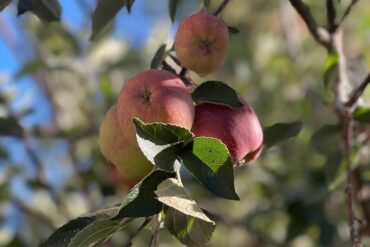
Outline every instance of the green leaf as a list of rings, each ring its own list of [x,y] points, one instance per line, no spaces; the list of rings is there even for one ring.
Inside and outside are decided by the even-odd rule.
[[[187,246],[205,246],[210,239],[215,228],[214,222],[205,221],[196,217],[185,214],[173,208],[169,207],[165,212],[165,217],[164,224],[168,231],[177,239],[182,243]]]
[[[222,82],[218,81],[206,81],[197,87],[192,94],[193,101],[197,101],[206,102],[224,105],[234,108],[238,108],[243,106],[243,103],[239,99],[235,90]]]
[[[23,129],[18,122],[16,118],[12,117],[0,117],[0,136],[14,136],[21,137],[23,134]]]
[[[235,191],[234,182],[233,165],[227,149],[223,143],[217,139],[209,137],[196,137],[193,141],[186,146],[179,155],[184,166],[203,184],[213,193],[223,198],[233,200],[239,200],[239,198]]]
[[[339,59],[339,55],[336,53],[328,55],[328,56],[325,62],[324,69],[325,67],[325,72],[323,77],[324,79],[324,85],[326,89],[328,87],[330,82],[337,73],[337,67]]]
[[[370,123],[370,108],[362,107],[357,107],[353,114],[354,120],[355,120],[361,123]]]
[[[328,154],[326,158],[325,167],[325,172],[328,189],[330,191],[332,191],[339,187],[338,186],[342,184],[345,178],[346,164],[345,160],[343,158],[343,151],[339,149],[338,149],[333,152]]]
[[[210,6],[211,0],[203,0],[202,3],[202,9],[206,11],[207,10],[208,10]]]
[[[229,33],[234,34],[238,34],[240,32],[239,29],[238,29],[234,27],[228,26],[228,29]]]
[[[61,15],[61,7],[58,1],[59,0],[20,0],[18,3],[18,15],[22,15],[24,13],[28,11],[32,11],[40,20],[47,22],[60,21]]]
[[[182,185],[177,179],[171,178],[164,181],[160,184],[155,192],[157,196],[159,201],[168,206],[177,210],[182,213],[214,224],[214,222],[207,217],[202,211],[195,201],[189,198]]]
[[[168,124],[158,123],[154,123],[146,124],[139,119],[135,117],[133,121],[136,129],[136,135],[138,144],[144,154],[148,159],[150,161],[162,169],[169,171],[173,171],[173,165],[177,158],[177,153],[182,143],[191,139],[194,135],[187,129],[179,126]]]
[[[264,128],[263,133],[264,131],[264,144],[267,146],[272,146],[286,139],[292,138],[298,135],[300,132],[303,126],[302,122],[298,121],[290,123],[277,123],[271,126]]]
[[[0,0],[0,11],[1,11],[7,7],[8,5],[12,0]]]
[[[16,79],[18,79],[28,74],[31,74],[36,72],[40,69],[45,67],[47,65],[41,60],[37,59],[37,60],[27,63],[16,73],[15,78]]]
[[[155,54],[151,62],[150,68],[153,69],[158,69],[162,64],[167,54],[166,48],[166,44],[162,44],[158,49]]]
[[[342,126],[338,125],[325,125],[314,133],[311,138],[310,145],[319,153],[325,155],[335,152],[336,152],[338,145],[338,144],[342,143],[342,138],[341,133],[343,129]]]
[[[125,0],[128,13],[131,13],[131,10],[135,0]]]
[[[117,215],[111,219],[113,220],[120,219],[127,217],[146,217],[154,215],[158,213],[162,210],[162,203],[157,200],[154,192],[159,184],[166,179],[175,177],[175,174],[160,170],[155,170],[146,177],[130,191],[121,204],[120,209]]]
[[[82,217],[73,220],[69,222],[61,227],[56,231],[46,240],[42,243],[40,247],[57,246],[67,246],[75,235],[84,228],[96,220],[96,217]]]
[[[91,224],[97,220],[100,220],[109,218],[118,213],[119,206],[112,206],[107,208],[106,208],[79,218],[70,221],[58,229],[46,240],[42,243],[40,247],[61,246],[67,246],[71,241],[73,237],[83,229]]]
[[[183,0],[169,0],[169,15],[172,22],[174,22],[176,13],[179,6],[182,1]]]
[[[116,231],[120,229],[121,225],[118,221],[110,220],[99,220],[94,222],[88,226],[84,228],[72,239],[70,245],[69,243],[68,247],[80,247],[93,246],[99,243],[101,243],[105,241],[113,235]]]
[[[99,0],[97,4],[96,8],[92,15],[92,34],[90,38],[90,40],[94,40],[95,38],[101,34],[101,33],[106,27],[113,19],[120,10],[127,4],[127,0]]]

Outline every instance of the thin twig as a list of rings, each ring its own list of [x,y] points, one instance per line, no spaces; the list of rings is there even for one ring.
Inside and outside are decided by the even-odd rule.
[[[218,16],[223,10],[227,5],[228,4],[230,0],[224,0],[219,6],[215,12],[214,11],[214,16]]]
[[[370,73],[369,73],[364,80],[360,85],[353,93],[349,100],[345,103],[345,106],[350,107],[352,107],[358,100],[362,95],[364,92],[366,88],[370,83]]]
[[[339,23],[339,25],[341,25],[347,17],[351,11],[353,7],[358,1],[359,0],[352,0],[351,2],[346,9]]]
[[[328,49],[330,48],[330,36],[326,29],[318,25],[310,10],[307,5],[306,5],[300,0],[288,0],[290,1],[292,5],[303,19],[307,26],[310,32],[317,42],[321,44]]]

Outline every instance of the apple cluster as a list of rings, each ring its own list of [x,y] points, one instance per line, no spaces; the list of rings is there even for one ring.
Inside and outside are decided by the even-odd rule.
[[[159,122],[177,125],[191,130],[195,136],[204,136],[217,138],[223,142],[227,147],[234,164],[240,164],[242,160],[247,161],[257,159],[261,152],[263,139],[263,132],[259,120],[251,106],[244,100],[240,98],[243,106],[235,108],[211,102],[193,102],[191,91],[177,74],[169,71],[158,69],[148,69],[133,76],[124,83],[116,103],[107,113],[101,125],[99,137],[99,142],[101,150],[106,159],[116,167],[119,174],[130,184],[141,179],[151,171],[153,166],[146,158],[138,146],[133,118],[136,117],[147,123]],[[178,59],[183,67],[202,76],[212,73],[221,68],[225,59],[229,42],[229,34],[228,29],[224,22],[217,17],[204,12],[199,12],[185,18],[181,23],[176,34],[174,48]]]

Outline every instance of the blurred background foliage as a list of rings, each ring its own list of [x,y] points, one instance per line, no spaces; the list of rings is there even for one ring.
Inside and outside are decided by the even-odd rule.
[[[136,73],[148,68],[156,50],[163,43],[171,44],[179,21],[185,16],[199,9],[200,1],[182,1],[173,25],[168,16],[168,0],[136,0],[130,15],[124,10],[120,11],[112,26],[99,38],[91,42],[91,14],[95,6],[94,0],[76,0],[72,1],[60,1],[63,10],[61,23],[45,24],[29,13],[17,18],[15,4],[10,6],[0,14],[0,115],[15,117],[24,129],[23,135],[0,138],[0,246],[36,246],[62,224],[71,219],[121,200],[128,189],[119,185],[99,150],[97,139],[100,123],[107,110],[115,101],[123,82]],[[347,221],[346,200],[343,183],[344,173],[339,171],[342,163],[340,136],[329,134],[327,129],[316,135],[315,141],[311,141],[312,135],[324,125],[337,123],[336,116],[329,107],[333,97],[324,87],[323,77],[327,52],[316,44],[288,1],[232,0],[220,16],[228,25],[238,28],[241,32],[231,35],[231,42],[225,66],[218,72],[204,78],[190,74],[197,83],[210,79],[222,80],[232,86],[254,107],[264,127],[279,122],[303,121],[304,126],[298,137],[271,148],[265,148],[261,158],[245,167],[236,169],[236,190],[242,201],[229,201],[213,198],[190,177],[183,183],[195,200],[210,213],[218,225],[208,246],[258,247],[277,246],[315,247],[320,246],[350,246]],[[367,72],[370,61],[370,2],[360,1],[344,24],[345,38],[345,51],[349,58],[350,73],[353,83],[359,83]],[[361,184],[368,196],[369,168],[369,139],[360,136],[355,154],[358,167]],[[133,225],[115,236],[106,246],[124,246],[137,226]],[[306,0],[321,24],[325,23],[325,7],[323,1]],[[133,239],[133,246],[147,246],[151,235],[150,226]],[[181,246],[168,232],[162,231],[159,237],[160,246]],[[364,219],[365,206],[358,204],[355,210],[360,219]],[[343,12],[350,0],[337,1],[339,13]],[[370,245],[370,239],[364,231],[363,242],[365,246]],[[209,8],[213,11],[221,1],[213,0]],[[369,126],[361,125],[357,129],[369,131]]]

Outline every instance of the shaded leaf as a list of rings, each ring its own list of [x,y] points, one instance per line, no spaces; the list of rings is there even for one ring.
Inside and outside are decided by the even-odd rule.
[[[24,13],[28,11],[32,11],[40,20],[47,22],[59,21],[61,17],[61,7],[58,1],[59,0],[19,0],[18,5],[18,15],[22,15]]]
[[[196,202],[189,198],[183,187],[177,179],[171,178],[164,181],[160,184],[155,192],[157,196],[159,201],[166,205],[179,211],[182,213],[214,224],[214,222],[207,217],[202,211],[196,203]]]
[[[183,142],[188,140],[193,137],[192,133],[188,129],[178,126],[169,124],[157,123],[153,123],[147,124],[136,118],[133,120],[136,130],[136,135],[138,144],[145,156],[154,164],[165,170],[169,171],[173,171],[173,165],[177,157],[178,147],[182,145]]]
[[[46,240],[42,243],[40,247],[67,246],[71,241],[73,237],[83,229],[97,220],[100,220],[109,218],[116,214],[117,214],[119,208],[120,207],[116,206],[109,207],[75,219],[70,221],[58,229]]]
[[[75,235],[84,228],[96,220],[96,217],[82,217],[73,220],[67,223],[58,229],[46,240],[42,243],[40,247],[61,246],[67,246]]]
[[[225,105],[234,108],[238,108],[243,106],[243,103],[239,99],[235,90],[224,83],[220,81],[206,81],[197,87],[192,94],[193,101],[197,101],[206,102]]]
[[[121,227],[120,223],[118,221],[110,220],[99,220],[97,221],[96,221],[84,228],[79,232],[77,234],[71,241],[71,243],[67,246],[72,247],[80,247],[93,246],[99,243],[101,243],[107,240],[114,233]]]
[[[327,183],[328,190],[331,191],[335,190],[339,185],[341,185],[345,178],[346,164],[344,159],[343,158],[343,153],[344,152],[339,149],[337,149],[337,150],[331,153],[326,156],[325,168],[325,172]]]
[[[10,196],[9,189],[9,184],[7,183],[0,183],[0,202],[2,202],[8,200],[9,200],[9,194]]]
[[[355,120],[362,123],[370,123],[370,108],[362,107],[357,107],[353,114],[354,120]]]
[[[18,1],[18,5],[17,7],[18,11],[17,15],[19,16],[23,14],[28,11],[31,11],[33,8],[33,0],[20,0]]]
[[[212,0],[203,0],[203,5],[207,10],[209,8],[211,1]]]
[[[125,198],[122,203],[119,211],[117,215],[111,219],[113,220],[120,219],[127,217],[146,217],[154,215],[158,213],[162,210],[162,203],[157,200],[154,192],[159,184],[166,179],[175,177],[175,174],[160,170],[155,170],[134,187]]]
[[[96,8],[92,15],[92,34],[90,38],[90,40],[94,40],[106,27],[113,19],[120,10],[127,4],[127,0],[114,0],[116,1],[108,0],[99,0],[97,4]]]
[[[135,0],[125,0],[127,9],[129,14],[130,12],[131,14],[131,10]]]
[[[1,11],[7,7],[8,5],[12,0],[0,0],[0,11]]]
[[[169,15],[172,22],[174,22],[176,13],[179,6],[182,1],[183,0],[169,0]]]
[[[335,152],[337,150],[338,144],[342,143],[341,136],[342,131],[342,127],[339,125],[325,125],[314,133],[311,138],[310,145],[319,153],[325,155]]]
[[[184,166],[203,184],[213,193],[223,198],[233,200],[239,200],[239,198],[235,191],[234,182],[233,165],[227,149],[223,143],[217,139],[209,137],[196,137],[193,141],[186,146],[179,155]]]
[[[238,34],[240,32],[239,29],[238,29],[234,27],[228,26],[228,29],[229,33],[234,34]]]
[[[12,117],[0,117],[0,136],[14,136],[21,137],[23,134],[23,129],[16,118]]]
[[[210,239],[215,228],[215,224],[213,222],[205,221],[201,219],[191,216],[185,214],[173,208],[169,207],[165,212],[165,217],[164,224],[167,230],[177,239],[182,243],[187,246],[205,246]]]
[[[158,49],[155,54],[151,62],[150,68],[153,69],[158,69],[162,64],[165,58],[167,53],[166,48],[166,44],[162,44]]]
[[[298,121],[290,123],[277,123],[271,126],[264,128],[263,133],[264,131],[264,144],[267,146],[272,146],[284,140],[297,136],[300,132],[303,126],[302,122]]]

